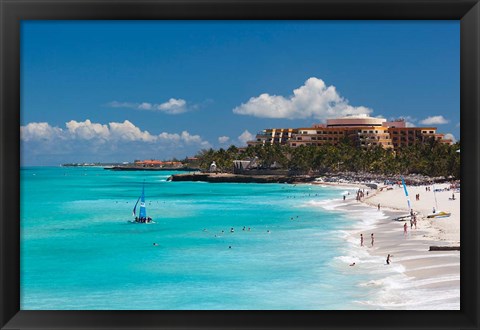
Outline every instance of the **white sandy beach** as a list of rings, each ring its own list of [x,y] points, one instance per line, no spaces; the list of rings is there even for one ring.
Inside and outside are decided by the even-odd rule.
[[[460,241],[460,193],[455,193],[454,190],[447,191],[433,192],[433,187],[430,185],[431,191],[426,191],[424,186],[408,186],[407,188],[412,209],[422,215],[416,219],[420,219],[418,227],[424,229],[434,229],[429,231],[432,239],[436,241],[443,241],[442,245],[459,245]],[[397,210],[402,210],[408,213],[408,209],[407,198],[404,193],[403,187],[395,186],[393,190],[385,190],[377,193],[366,198],[364,202],[375,207],[380,203],[381,207]],[[445,218],[437,218],[427,219],[426,216],[432,213],[432,207],[435,207],[437,212],[442,211],[450,212],[452,216]],[[439,184],[434,186],[437,189],[444,189],[449,187],[449,184]],[[416,194],[420,194],[419,202],[415,198]],[[455,196],[455,200],[451,200],[453,193]]]
[[[403,187],[396,186],[391,190],[364,189],[370,193],[361,203],[355,201],[355,196],[349,195],[344,205],[338,208],[347,210],[360,209],[366,205],[383,216],[364,228],[351,231],[350,242],[355,242],[352,261],[356,263],[350,271],[373,271],[384,272],[388,275],[383,280],[370,282],[363,285],[378,287],[379,295],[364,303],[384,309],[411,309],[415,310],[460,309],[460,251],[429,251],[430,246],[460,246],[460,193],[455,191],[455,200],[450,200],[453,191],[436,192],[438,211],[451,211],[451,216],[446,218],[432,219],[425,218],[436,204],[432,185],[430,191],[426,191],[424,186],[407,186],[412,208],[416,212],[420,212],[417,216],[417,228],[410,229],[410,221],[394,221],[393,219],[409,213],[407,201]],[[449,184],[437,184],[434,189],[448,188]],[[360,233],[364,235],[364,247],[360,246]],[[386,265],[387,254],[391,254],[391,265]],[[375,241],[371,246],[371,233],[374,233]],[[407,223],[407,235],[404,235],[404,223]],[[420,200],[416,201],[415,195],[420,193]],[[379,202],[381,206],[380,211],[376,210]]]

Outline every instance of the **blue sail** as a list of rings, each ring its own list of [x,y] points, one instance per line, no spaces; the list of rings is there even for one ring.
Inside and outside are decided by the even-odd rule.
[[[408,194],[407,188],[403,177],[402,178],[402,182],[405,194],[407,198],[407,203],[410,210],[411,210],[411,205],[410,200]]]
[[[142,193],[140,199],[140,206],[139,217],[140,219],[145,218],[147,218],[146,211],[145,203],[144,186],[142,188]]]

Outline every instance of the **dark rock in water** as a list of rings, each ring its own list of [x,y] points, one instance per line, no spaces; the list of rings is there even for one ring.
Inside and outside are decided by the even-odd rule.
[[[308,176],[300,176],[278,175],[246,175],[228,174],[220,173],[222,174],[206,173],[194,173],[192,174],[179,174],[173,175],[167,180],[172,181],[200,181],[214,183],[289,183],[308,182],[312,182],[315,178]]]

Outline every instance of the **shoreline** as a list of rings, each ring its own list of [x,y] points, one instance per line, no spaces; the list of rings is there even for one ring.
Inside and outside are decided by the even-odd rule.
[[[383,309],[452,309],[456,310],[460,308],[460,252],[455,250],[447,251],[429,251],[431,246],[459,245],[459,217],[460,193],[456,194],[458,198],[453,202],[457,206],[451,210],[452,214],[450,218],[438,219],[427,219],[428,209],[425,205],[430,205],[433,200],[433,192],[429,192],[432,196],[420,196],[420,201],[412,201],[412,207],[417,211],[417,228],[410,229],[410,221],[397,221],[391,220],[401,215],[408,214],[408,208],[403,188],[381,191],[370,189],[368,197],[359,202],[352,195],[334,209],[348,213],[357,211],[361,215],[362,209],[374,212],[380,202],[381,206],[379,217],[367,223],[364,218],[347,230],[348,236],[347,240],[351,246],[352,260],[344,262],[355,262],[355,271],[378,271],[385,275],[384,279],[371,281],[362,285],[377,287],[380,294],[368,301],[360,303]],[[414,197],[421,190],[425,191],[425,186],[414,187],[409,186],[409,195]],[[444,202],[446,194],[451,196],[451,192],[436,193],[438,200]],[[391,292],[391,301],[382,296],[382,292]],[[360,233],[364,235],[364,247],[360,246]],[[387,254],[391,254],[391,265],[386,265]],[[403,225],[407,223],[407,235],[404,235]],[[375,238],[373,248],[371,244],[371,232]],[[358,189],[360,185],[352,184],[348,186]],[[370,259],[376,260],[374,266]],[[444,189],[441,184],[437,188]]]

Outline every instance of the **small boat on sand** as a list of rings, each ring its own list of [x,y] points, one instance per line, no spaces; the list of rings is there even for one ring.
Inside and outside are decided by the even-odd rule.
[[[434,186],[432,185],[435,201],[435,208],[433,208],[433,212],[427,215],[427,218],[443,218],[450,217],[451,213],[449,212],[444,211],[440,211],[436,212],[436,209],[438,209],[438,205],[436,195],[436,190]]]
[[[452,216],[450,212],[439,211],[441,212],[432,213],[427,215],[427,218],[444,218]]]
[[[411,212],[411,213],[403,215],[401,215],[397,217],[392,219],[392,220],[397,221],[406,221],[411,220],[413,216],[415,216],[419,214],[418,212]]]

